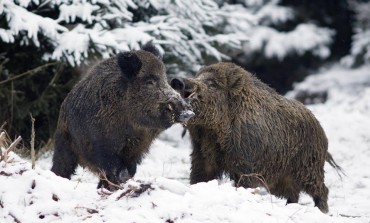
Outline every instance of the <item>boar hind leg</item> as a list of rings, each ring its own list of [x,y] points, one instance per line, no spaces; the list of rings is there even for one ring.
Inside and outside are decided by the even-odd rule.
[[[51,170],[53,172],[57,175],[66,178],[70,179],[72,174],[74,174],[76,168],[78,164],[78,159],[76,155],[72,150],[70,143],[71,141],[67,135],[63,133],[57,132],[55,136],[55,145],[53,159],[53,164]]]
[[[308,186],[306,190],[306,191],[313,199],[316,207],[317,206],[323,213],[327,213],[329,211],[327,202],[328,198],[328,189],[323,182],[318,186]]]
[[[298,203],[299,197],[299,192],[297,193],[292,193],[288,196],[287,200],[287,204],[294,203]]]
[[[313,199],[315,204],[323,213],[327,213],[328,211],[328,204],[327,204],[329,189],[325,186],[324,181],[324,171],[322,170],[317,170],[319,171],[314,171],[311,173],[316,173],[316,175],[311,177],[312,182],[307,183],[305,186],[305,192],[310,195]]]
[[[287,204],[294,203],[298,203],[299,199],[300,190],[301,190],[297,182],[293,176],[287,175],[282,176],[277,182],[271,189],[271,193],[276,195],[280,197],[283,197],[287,199]]]

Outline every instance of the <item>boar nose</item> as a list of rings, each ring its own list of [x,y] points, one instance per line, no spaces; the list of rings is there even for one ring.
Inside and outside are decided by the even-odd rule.
[[[187,121],[195,115],[193,111],[192,110],[192,106],[188,103],[177,93],[171,97],[167,102],[169,107],[169,109],[175,116],[175,121],[181,123],[187,122]]]
[[[193,117],[196,114],[192,111],[187,109],[188,110],[181,111],[181,112],[178,118],[178,121],[182,123],[187,123],[185,122],[189,121],[189,119]]]
[[[192,109],[191,105],[186,102],[187,101],[181,100],[180,104],[181,104],[182,109],[178,116],[178,121],[181,123],[185,123],[196,114],[192,111]]]

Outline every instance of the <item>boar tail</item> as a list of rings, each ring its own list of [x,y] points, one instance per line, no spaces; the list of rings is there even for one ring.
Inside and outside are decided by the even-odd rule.
[[[343,171],[342,167],[337,164],[330,153],[328,151],[327,153],[326,160],[336,171],[341,180],[343,175],[346,176],[345,172]]]

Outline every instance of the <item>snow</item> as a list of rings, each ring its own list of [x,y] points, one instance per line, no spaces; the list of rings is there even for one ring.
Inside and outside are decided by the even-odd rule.
[[[0,13],[5,12],[6,19],[10,28],[9,32],[13,35],[17,35],[23,31],[27,33],[27,37],[32,40],[32,41],[36,46],[40,45],[38,38],[38,33],[42,33],[49,38],[55,41],[56,37],[59,32],[63,32],[67,30],[66,28],[60,25],[53,20],[49,18],[45,18],[36,14],[30,12],[26,10],[26,9],[15,4],[9,0],[2,0],[0,3]],[[10,38],[5,36],[5,40],[9,42],[14,42],[14,38]],[[0,36],[2,40],[4,36]]]
[[[166,131],[152,144],[150,152],[139,167],[136,176],[123,185],[123,188],[113,193],[96,189],[98,179],[86,170],[79,168],[76,175],[70,180],[58,177],[49,171],[51,164],[51,153],[47,153],[36,162],[36,169],[32,171],[30,162],[10,152],[9,163],[0,162],[0,222],[36,222],[213,222],[351,222],[368,223],[370,219],[370,115],[370,67],[351,69],[335,66],[307,79],[302,83],[296,85],[296,89],[311,89],[317,87],[328,91],[329,95],[328,102],[309,106],[321,123],[329,139],[329,150],[338,164],[342,166],[346,174],[341,180],[334,169],[326,164],[326,184],[329,189],[329,214],[323,214],[314,206],[311,197],[302,193],[299,203],[286,205],[286,201],[266,193],[262,188],[234,188],[230,179],[216,180],[189,186],[190,160],[190,140],[187,133],[182,139],[182,126],[175,125]],[[291,91],[290,96],[295,94]]]
[[[21,45],[28,45],[32,44],[40,48],[47,49],[42,58],[46,60],[50,59],[67,62],[74,67],[87,62],[86,57],[96,56],[109,57],[120,51],[138,49],[142,45],[150,40],[157,44],[168,52],[169,58],[174,56],[193,70],[204,60],[203,56],[206,54],[218,60],[229,58],[219,50],[221,49],[237,49],[249,39],[246,34],[250,29],[252,20],[256,18],[243,7],[239,6],[220,7],[214,0],[201,0],[197,1],[179,0],[174,1],[164,0],[149,0],[143,1],[121,0],[95,0],[91,1],[81,0],[52,0],[48,1],[26,0],[0,0],[0,13],[5,15],[7,28],[0,28],[0,42],[17,44],[16,40],[21,39]],[[55,12],[55,17],[43,17],[44,11]],[[31,4],[37,9],[31,10],[26,7]]]
[[[268,4],[259,11],[258,11],[256,15],[258,19],[259,20],[264,24],[281,24],[286,22],[292,19],[294,14],[292,9],[287,7],[275,5],[270,3],[271,4]]]
[[[63,33],[60,37],[59,42],[60,40],[60,45],[54,50],[52,57],[54,59],[59,59],[63,56],[65,56],[70,64],[75,65],[75,64],[79,65],[82,60],[81,57],[86,58],[88,55],[87,51],[89,46],[89,30],[84,28],[82,25],[77,25],[74,29],[69,32]]]
[[[71,23],[75,22],[77,17],[78,17],[83,21],[87,21],[88,25],[92,23],[93,16],[92,18],[92,13],[100,8],[100,7],[96,5],[92,5],[88,3],[82,3],[84,4],[80,4],[66,5],[64,4],[59,7],[60,12],[59,17],[56,21],[59,22],[64,21],[67,23]]]
[[[298,25],[294,30],[287,32],[279,32],[274,29],[269,27],[259,26],[255,27],[250,37],[250,42],[246,44],[245,52],[253,52],[262,50],[264,54],[267,58],[271,58],[275,57],[282,61],[288,54],[295,53],[301,56],[308,52],[312,52],[312,54],[322,58],[327,58],[330,54],[330,50],[328,46],[331,42],[334,31],[327,28],[321,28],[311,24],[303,24]]]

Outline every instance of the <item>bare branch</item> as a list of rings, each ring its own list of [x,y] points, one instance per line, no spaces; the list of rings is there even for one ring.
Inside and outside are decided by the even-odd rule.
[[[10,82],[14,80],[28,75],[32,75],[39,72],[44,69],[50,66],[53,66],[59,62],[51,62],[53,63],[48,63],[41,66],[37,67],[33,69],[20,74],[7,79],[2,81],[0,81],[0,85],[3,84]]]
[[[5,141],[6,136],[5,132],[1,132],[0,135],[0,149],[3,145],[4,140]]]
[[[11,144],[7,150],[7,152],[11,152],[9,151],[14,148],[16,145],[17,147],[17,145],[22,139],[22,138],[20,135],[15,141],[11,143]]]
[[[4,129],[4,126],[8,123],[6,121],[1,125],[0,130],[0,131]]]
[[[35,131],[34,126],[35,120],[30,112],[31,121],[32,125],[31,132],[31,155],[32,169],[35,169],[35,151],[34,147],[35,141]]]
[[[15,141],[11,143],[11,145],[7,148],[9,149],[5,149],[4,152],[1,157],[1,160],[4,160],[5,164],[8,162],[8,153],[12,150],[10,149],[14,148],[22,139],[20,135]]]

